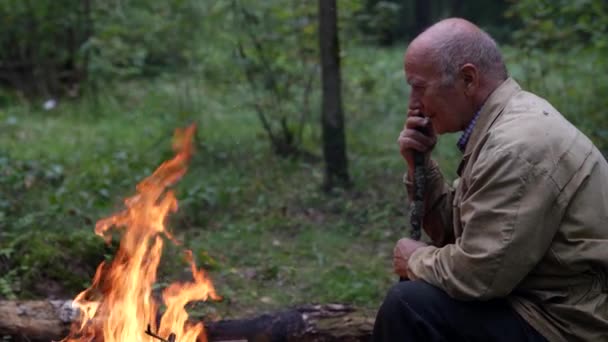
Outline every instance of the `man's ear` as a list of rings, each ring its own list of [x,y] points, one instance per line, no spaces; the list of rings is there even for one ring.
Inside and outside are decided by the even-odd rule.
[[[461,77],[464,83],[464,89],[466,95],[471,96],[476,92],[479,86],[479,73],[477,68],[474,64],[467,63],[461,67],[460,71]]]

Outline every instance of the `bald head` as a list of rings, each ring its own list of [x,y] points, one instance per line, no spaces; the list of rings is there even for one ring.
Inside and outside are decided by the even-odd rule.
[[[492,81],[502,81],[509,77],[501,54],[496,43],[488,34],[472,23],[466,20],[457,18],[449,18],[441,21],[432,26],[415,38],[408,47],[405,59],[412,58],[429,61],[439,70],[444,84],[450,84],[454,82],[461,67],[468,63],[475,65],[478,69],[482,77]]]

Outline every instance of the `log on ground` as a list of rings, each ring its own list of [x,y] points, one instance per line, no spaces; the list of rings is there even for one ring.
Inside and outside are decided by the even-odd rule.
[[[350,306],[335,304],[311,305],[260,315],[252,318],[204,322],[209,342],[232,341],[278,342],[306,342],[311,341],[332,342],[336,341],[347,342],[369,341],[374,319],[373,313],[360,310]],[[11,336],[13,341],[58,341],[66,336],[73,321],[78,315],[71,305],[71,301],[0,301],[0,336]]]

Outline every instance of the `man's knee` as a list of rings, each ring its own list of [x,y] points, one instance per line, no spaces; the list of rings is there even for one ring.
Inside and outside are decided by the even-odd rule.
[[[381,313],[391,315],[399,312],[403,314],[407,311],[414,311],[410,312],[424,317],[428,311],[435,307],[443,305],[441,303],[449,299],[446,293],[427,283],[422,281],[404,281],[396,284],[389,290],[383,303],[381,309]]]

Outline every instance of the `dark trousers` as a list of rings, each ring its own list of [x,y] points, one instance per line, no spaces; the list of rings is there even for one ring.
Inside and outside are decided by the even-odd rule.
[[[404,281],[398,283],[391,288],[378,312],[373,332],[372,342],[407,341],[432,342],[437,341],[478,341],[482,342],[501,341],[513,342],[518,341],[538,342],[547,340],[514,311],[506,301],[501,299],[482,302],[468,301],[459,301],[450,297],[443,291],[422,281]]]

